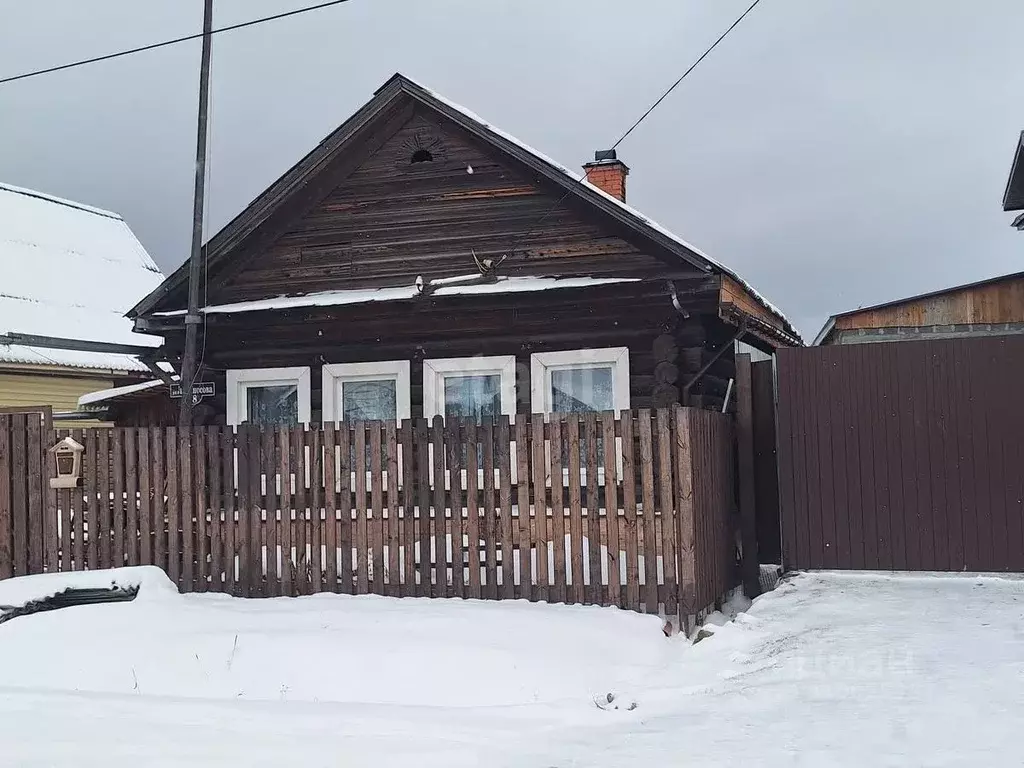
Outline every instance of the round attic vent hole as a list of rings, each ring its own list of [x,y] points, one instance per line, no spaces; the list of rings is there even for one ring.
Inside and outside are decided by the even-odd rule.
[[[411,158],[411,163],[414,164],[433,161],[433,156],[431,152],[425,149],[418,149],[413,154]]]

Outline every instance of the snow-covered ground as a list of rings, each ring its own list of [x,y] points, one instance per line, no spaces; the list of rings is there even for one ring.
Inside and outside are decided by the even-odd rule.
[[[24,766],[280,766],[563,766],[698,765],[706,766],[1010,766],[1024,761],[1018,725],[1024,720],[1024,581],[971,577],[908,577],[822,574],[796,576],[694,647],[681,637],[664,638],[659,619],[612,609],[532,604],[329,596],[246,601],[213,595],[178,596],[157,570],[131,569],[117,580],[143,583],[135,602],[80,607],[22,617],[0,624],[0,764]],[[40,596],[63,586],[62,577],[0,582],[0,606]],[[594,698],[612,692],[619,708],[598,709]],[[92,587],[111,582],[110,573],[85,576]]]

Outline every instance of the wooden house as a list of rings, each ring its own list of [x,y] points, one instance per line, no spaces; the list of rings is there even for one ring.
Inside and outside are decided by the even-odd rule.
[[[49,406],[57,417],[88,418],[89,414],[79,413],[78,397],[95,390],[152,379],[152,370],[133,352],[140,348],[159,346],[160,340],[135,334],[124,312],[163,281],[162,274],[122,218],[117,214],[21,188],[0,184],[0,259],[3,265],[0,282],[0,409],[11,410]]]
[[[203,402],[205,423],[303,423],[357,419],[638,408],[684,403],[721,408],[734,371],[734,345],[740,340],[765,351],[802,342],[790,323],[738,275],[625,204],[627,168],[612,152],[598,152],[582,178],[445,98],[396,74],[356,113],[274,183],[206,244],[206,303],[197,319],[203,330],[201,380],[215,383],[216,396]],[[188,273],[183,265],[130,312],[138,332],[163,336],[166,359],[177,367],[183,350]],[[111,397],[124,423],[139,422],[129,403]],[[132,402],[164,396],[158,387],[148,393],[130,392]]]
[[[1003,335],[1024,333],[1024,271],[854,310],[830,316],[815,340],[815,345],[887,342],[908,340]]]

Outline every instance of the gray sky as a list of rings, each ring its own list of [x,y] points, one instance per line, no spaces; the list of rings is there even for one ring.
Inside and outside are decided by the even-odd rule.
[[[1024,127],[1024,69],[1020,52],[1024,5],[1020,0],[764,0],[618,150],[630,167],[629,202],[744,276],[784,310],[808,339],[833,312],[1024,268],[1024,235],[1013,230],[999,206],[1017,136]],[[577,166],[613,141],[748,6],[748,0],[352,0],[340,7],[215,37],[209,233],[221,226],[366,100],[395,70],[419,80],[567,165]],[[199,44],[195,42],[0,87],[0,179],[119,211],[166,272],[186,258],[190,234]],[[0,0],[0,76],[199,31],[202,0]],[[218,26],[310,4],[313,0],[216,0]]]

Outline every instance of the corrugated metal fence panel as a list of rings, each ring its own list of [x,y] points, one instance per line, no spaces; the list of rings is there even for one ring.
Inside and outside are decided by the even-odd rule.
[[[778,356],[778,451],[784,561],[788,568],[968,571],[1024,571],[1024,385],[1024,336],[835,346],[781,351]]]

